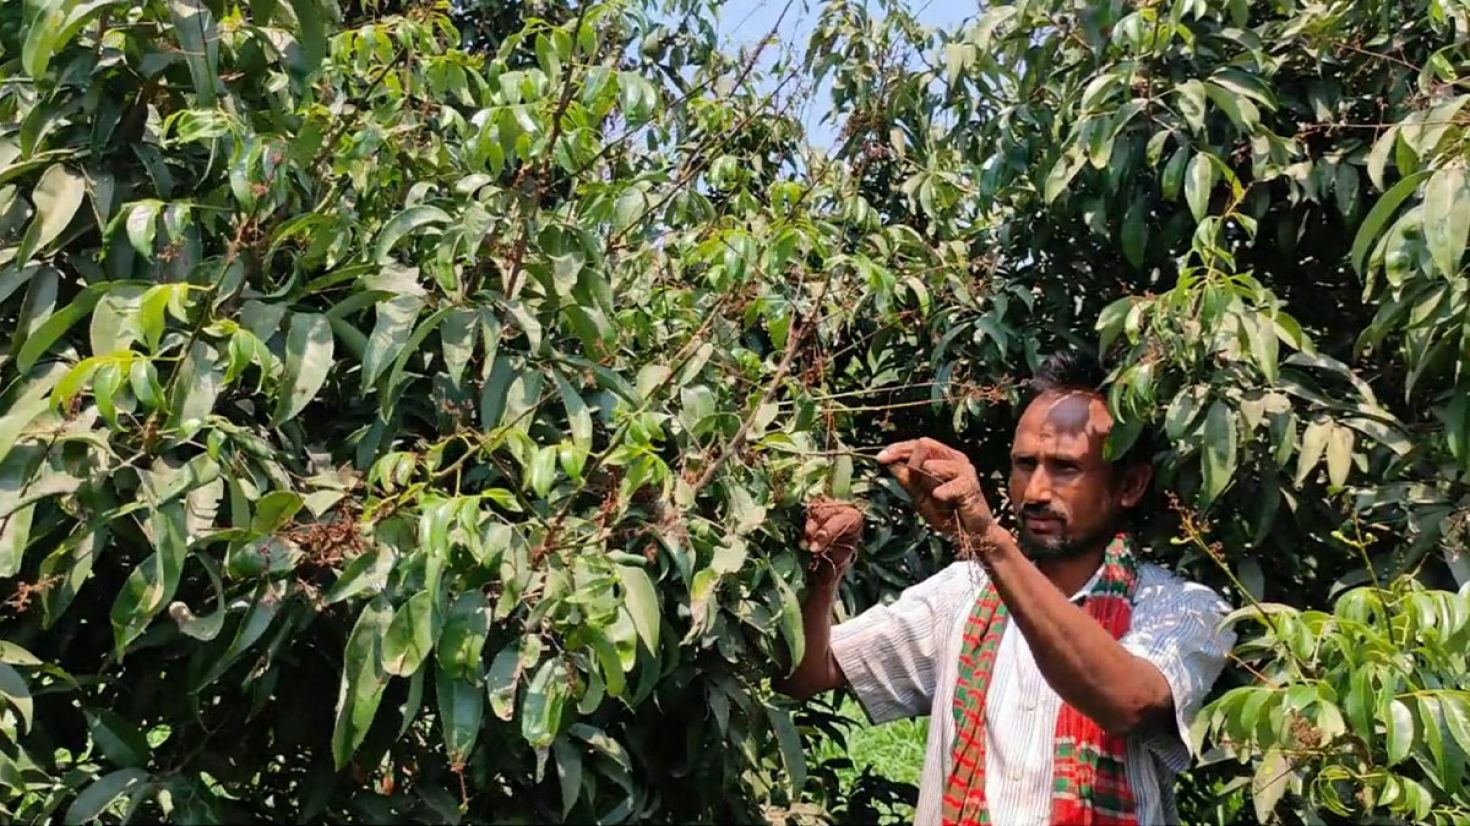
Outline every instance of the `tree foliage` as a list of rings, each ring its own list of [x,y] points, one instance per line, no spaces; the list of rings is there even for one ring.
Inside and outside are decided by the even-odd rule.
[[[1180,518],[1156,522],[1155,553],[1222,587],[1264,631],[1237,652],[1248,667],[1200,720],[1213,760],[1190,789],[1191,818],[1238,814],[1243,783],[1257,816],[1463,820],[1468,603],[1462,557],[1470,414],[1459,368],[1466,352],[1465,6],[1451,2],[1025,2],[994,6],[954,32],[922,29],[902,7],[827,2],[803,61],[716,49],[706,4],[495,7],[254,0],[29,0],[0,7],[0,420],[0,574],[10,585],[0,659],[0,799],[8,819],[339,820],[816,820],[894,799],[880,783],[848,798],[827,765],[806,765],[804,741],[841,732],[833,715],[773,699],[766,681],[801,653],[799,507],[814,492],[866,500],[872,525],[861,571],[844,586],[847,613],[925,575],[944,554],[869,461],[873,445],[922,431],[964,441],[986,470],[1002,470],[1019,382],[1047,349],[1071,342],[1110,355],[1118,450],[1157,424],[1161,485],[1180,497]],[[830,77],[842,138],[829,154],[806,147],[795,113],[806,81]]]

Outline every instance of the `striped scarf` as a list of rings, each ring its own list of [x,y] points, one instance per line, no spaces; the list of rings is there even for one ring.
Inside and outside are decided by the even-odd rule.
[[[943,800],[943,826],[978,826],[991,823],[985,796],[985,703],[995,660],[1008,619],[1006,607],[991,582],[978,599],[966,625],[953,709],[957,732],[952,752],[952,767]],[[1125,772],[1126,738],[1105,733],[1099,725],[1069,705],[1063,704],[1056,723],[1052,813],[1050,823],[1101,826],[1136,824],[1134,800]],[[1101,576],[1083,602],[1083,609],[1117,639],[1122,637],[1130,627],[1138,564],[1129,536],[1119,533],[1105,551]]]

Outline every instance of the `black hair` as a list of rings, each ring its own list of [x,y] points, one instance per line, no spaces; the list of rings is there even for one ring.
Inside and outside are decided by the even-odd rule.
[[[1029,384],[1028,401],[1044,393],[1080,391],[1101,395],[1105,374],[1099,361],[1091,355],[1079,350],[1063,350],[1051,354],[1039,366]]]
[[[1075,348],[1054,352],[1041,362],[1027,386],[1024,402],[1028,404],[1045,393],[1082,392],[1092,394],[1106,401],[1105,381],[1107,374],[1098,359],[1090,353]],[[1115,460],[1115,464],[1123,466],[1141,462],[1151,462],[1154,454],[1154,442],[1152,428],[1146,423],[1138,437],[1124,454]]]

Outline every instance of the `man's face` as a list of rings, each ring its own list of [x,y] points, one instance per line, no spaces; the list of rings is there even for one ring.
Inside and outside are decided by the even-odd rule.
[[[1091,551],[1111,538],[1122,513],[1140,500],[1150,478],[1146,465],[1124,470],[1104,460],[1103,448],[1113,421],[1100,397],[1084,392],[1043,393],[1028,406],[1018,425],[1011,453],[1010,496],[1020,524],[1020,545],[1028,557],[1036,561],[1063,559]]]

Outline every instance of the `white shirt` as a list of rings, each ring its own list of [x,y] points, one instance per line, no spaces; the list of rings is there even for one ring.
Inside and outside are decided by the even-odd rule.
[[[982,567],[975,562],[957,562],[925,581],[904,591],[894,603],[875,607],[833,629],[830,647],[872,723],[929,714],[931,718],[915,822],[924,825],[941,823],[942,797],[951,767],[955,730],[952,707],[964,626],[988,578]],[[1154,726],[1129,738],[1125,766],[1140,824],[1176,822],[1173,788],[1174,777],[1189,766],[1188,729],[1202,701],[1222,669],[1235,635],[1217,626],[1229,607],[1212,589],[1182,579],[1155,564],[1141,563],[1130,630],[1120,641],[1126,649],[1157,667],[1172,689],[1177,726]],[[1002,826],[1048,823],[1051,813],[1055,723],[1062,701],[1042,675],[1023,634],[1012,620],[1004,631],[986,704],[986,794],[992,822]],[[1071,597],[1077,603],[1093,586],[1092,580]]]

